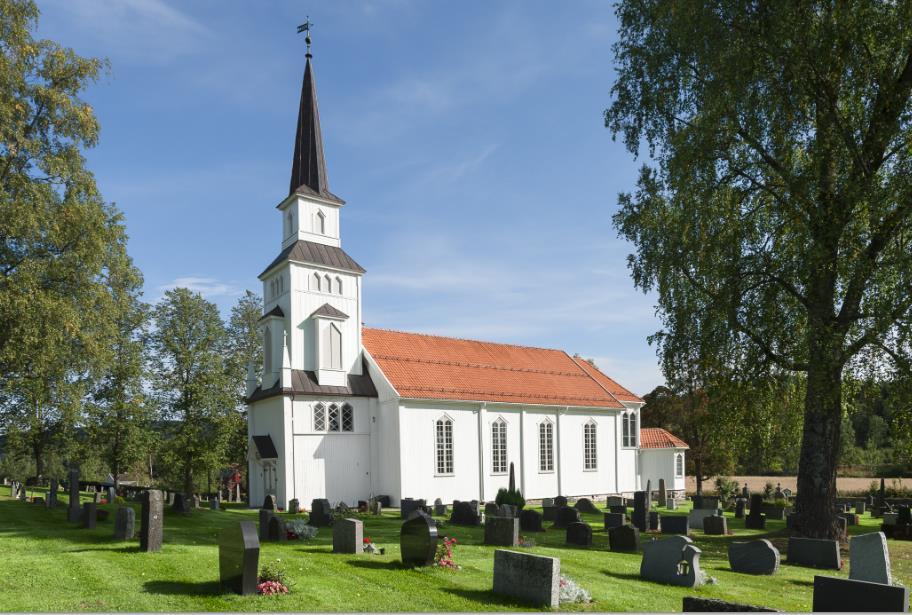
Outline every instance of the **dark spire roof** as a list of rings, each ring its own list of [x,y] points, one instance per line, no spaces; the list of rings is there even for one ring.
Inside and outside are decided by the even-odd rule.
[[[302,86],[298,119],[297,123],[289,195],[297,193],[309,196],[313,196],[340,203],[344,202],[329,191],[327,174],[319,118],[316,90],[310,56],[308,52]]]

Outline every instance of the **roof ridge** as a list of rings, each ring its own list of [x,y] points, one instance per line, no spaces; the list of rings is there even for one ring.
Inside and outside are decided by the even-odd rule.
[[[407,335],[412,335],[452,340],[457,341],[485,344],[535,350],[540,350],[561,353],[568,356],[565,350],[554,348],[550,348],[509,343],[458,337],[427,333],[409,331],[380,327],[371,327],[363,326],[362,330],[368,329],[393,333],[399,333]]]
[[[588,377],[607,393],[610,397],[623,406],[623,403],[606,387],[600,382],[591,374],[589,373],[587,369],[580,364],[576,357],[570,356],[571,360],[579,366],[586,375]],[[584,361],[592,367],[607,377],[607,376],[595,367],[580,357],[580,360]]]
[[[582,396],[569,397],[554,395],[548,395],[529,393],[524,392],[520,393],[512,392],[495,392],[477,389],[415,386],[401,386],[400,390],[412,390],[445,393],[469,393],[481,395],[488,395],[504,397],[527,397],[539,399],[557,399],[579,401],[610,401],[603,398]]]
[[[530,368],[510,367],[491,364],[429,359],[423,359],[413,358],[397,355],[382,354],[372,355],[376,358],[408,362],[467,367],[477,369],[492,369],[506,371],[557,375],[586,378],[590,376],[584,373],[559,371],[555,370],[545,370]]]

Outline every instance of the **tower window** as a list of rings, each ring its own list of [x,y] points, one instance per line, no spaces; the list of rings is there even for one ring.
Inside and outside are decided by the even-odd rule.
[[[268,373],[272,372],[272,364],[273,360],[272,353],[272,344],[271,333],[269,327],[264,328],[264,372]],[[266,384],[264,381],[264,389]]]
[[[322,354],[324,369],[342,369],[342,336],[341,331],[335,323],[330,323],[324,331]]]
[[[318,273],[314,273],[311,279],[311,290],[320,291],[321,289],[321,278]]]
[[[342,405],[342,432],[354,432],[354,423],[353,408],[350,404],[346,403]]]
[[[341,295],[342,295],[342,282],[341,278],[337,276],[335,279],[335,285],[334,290],[336,294]]]
[[[441,475],[450,475],[454,473],[453,452],[453,422],[448,416],[437,420],[435,424],[436,442],[436,474]]]
[[[491,424],[491,435],[492,473],[501,474],[507,472],[507,425],[503,418],[499,418]]]
[[[289,212],[286,219],[287,221],[287,229],[286,236],[290,236],[294,234],[293,213]]]
[[[539,425],[539,450],[540,472],[550,472],[554,471],[553,438],[553,424],[547,420]]]
[[[315,217],[315,230],[317,233],[325,235],[326,233],[326,216],[322,211],[318,211]]]
[[[321,403],[317,403],[314,408],[314,431],[319,431],[321,432],[326,430],[326,407]]]
[[[591,420],[584,425],[584,466],[585,470],[597,470],[597,424]]]
[[[675,457],[675,473],[676,477],[684,477],[684,457],[683,453],[677,453]]]
[[[638,438],[637,416],[636,411],[630,411],[624,413],[622,416],[622,445],[625,447],[632,448],[637,446]]]
[[[332,286],[331,279],[329,275],[325,275],[323,281],[322,290],[327,293],[332,293]]]
[[[329,427],[328,431],[333,432],[339,432],[341,424],[340,419],[339,407],[335,404],[331,404],[329,407]]]

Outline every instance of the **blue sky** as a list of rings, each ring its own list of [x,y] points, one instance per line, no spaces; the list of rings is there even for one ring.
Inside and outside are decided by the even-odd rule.
[[[197,289],[227,312],[244,289],[261,290],[256,274],[279,252],[281,219],[273,207],[286,195],[304,56],[304,40],[294,29],[308,14],[314,25],[314,63],[331,190],[343,198],[343,247],[365,268],[364,313],[366,325],[564,349],[588,357],[627,387],[642,395],[663,381],[648,335],[658,328],[653,298],[634,290],[625,261],[632,247],[619,239],[611,223],[619,192],[631,190],[639,163],[603,128],[601,112],[609,104],[616,23],[609,2],[465,1],[456,3],[403,1],[265,2],[211,0],[38,0],[42,12],[39,33],[85,54],[109,58],[111,71],[86,93],[102,124],[101,143],[86,155],[104,196],[125,212],[132,256],[145,275],[147,301],[155,301],[166,288],[178,285]]]

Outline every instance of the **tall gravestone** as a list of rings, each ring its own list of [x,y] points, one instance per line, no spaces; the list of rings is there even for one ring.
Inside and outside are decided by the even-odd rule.
[[[69,495],[68,512],[68,520],[72,523],[79,523],[82,517],[82,513],[80,501],[79,482],[79,469],[71,469],[68,476],[68,491]]]
[[[649,502],[648,491],[637,491],[634,495],[634,509],[632,517],[632,524],[638,528],[641,533],[650,530],[649,517]]]
[[[364,543],[363,540],[363,525],[362,521],[355,519],[340,519],[333,524],[333,553],[358,554],[363,552]]]
[[[83,504],[82,520],[84,529],[95,529],[97,520],[97,504],[94,502],[87,502]]]
[[[117,509],[115,520],[114,533],[114,538],[120,540],[128,540],[133,539],[135,532],[135,512],[132,507],[126,506],[122,506]]]
[[[163,540],[163,498],[161,490],[147,490],[143,496],[142,503],[140,537],[140,551],[155,552],[160,551]]]
[[[892,584],[891,567],[888,548],[885,534],[881,532],[875,532],[852,537],[849,544],[850,548],[850,579],[886,584]]]
[[[252,521],[241,521],[238,525],[223,529],[219,534],[219,566],[220,584],[223,590],[229,590],[244,595],[256,594],[258,575],[259,545],[256,529]]]
[[[57,505],[58,486],[58,482],[56,478],[51,478],[48,492],[48,496],[45,502],[48,508],[55,508]]]
[[[763,507],[763,498],[762,494],[753,494],[750,501],[751,501],[749,514],[745,518],[745,529],[765,529],[765,525],[766,519],[765,515],[761,512]]]
[[[258,512],[258,538],[260,542],[265,542],[269,540],[269,524],[275,513],[267,509],[260,509]]]
[[[663,507],[667,507],[667,495],[665,479],[660,477],[659,481],[658,502],[658,506]]]
[[[400,531],[400,553],[403,564],[410,566],[428,566],[433,564],[438,542],[438,530],[432,518],[422,515],[417,515],[402,524]]]

